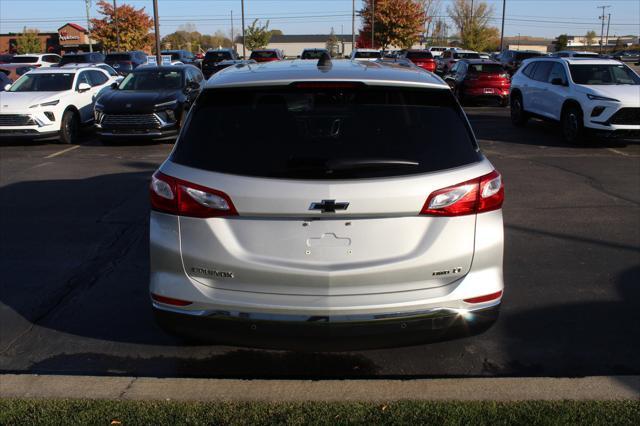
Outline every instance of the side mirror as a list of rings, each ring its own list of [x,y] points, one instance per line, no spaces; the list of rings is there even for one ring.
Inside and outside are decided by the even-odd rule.
[[[4,90],[7,91],[8,91],[11,86],[11,84],[7,84],[4,86]]]
[[[85,92],[91,89],[91,87],[89,84],[85,83],[80,83],[78,86],[78,92],[83,93],[81,92]]]
[[[551,80],[551,84],[553,85],[564,86],[565,84],[564,80],[562,78],[556,77]]]
[[[113,82],[110,86],[111,88],[115,90],[118,89],[119,86],[119,82]]]

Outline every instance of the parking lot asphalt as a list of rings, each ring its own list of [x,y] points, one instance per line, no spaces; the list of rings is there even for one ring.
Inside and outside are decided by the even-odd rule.
[[[507,108],[470,107],[466,109],[482,148],[505,178],[505,294],[500,318],[495,326],[479,336],[413,347],[341,353],[302,353],[187,344],[164,334],[153,322],[147,291],[148,271],[148,205],[147,186],[150,175],[171,150],[171,144],[102,145],[86,134],[78,148],[44,143],[0,143],[0,372],[178,377],[305,378],[523,376],[579,376],[640,374],[640,141],[602,141],[579,147],[563,145],[557,127],[552,124],[532,121],[524,130],[510,126]]]

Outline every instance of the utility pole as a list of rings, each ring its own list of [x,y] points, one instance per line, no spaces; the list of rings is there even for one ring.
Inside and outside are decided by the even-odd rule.
[[[231,36],[232,46],[234,51],[236,50],[235,43],[234,29],[233,14],[233,10],[230,11],[231,21]]]
[[[159,67],[162,63],[160,43],[159,21],[158,14],[158,5],[157,0],[153,0],[154,25],[155,36],[156,58],[157,64]]]
[[[242,24],[242,33],[243,55],[243,59],[246,59],[246,51],[245,44],[246,46],[245,39],[245,25],[244,6],[244,0],[241,0],[241,4]]]
[[[375,45],[374,41],[375,27],[375,0],[372,0],[372,15],[371,34],[371,48],[373,49]]]
[[[604,26],[605,14],[605,9],[612,7],[609,5],[605,5],[603,6],[597,6],[597,8],[602,8],[602,16],[598,17],[602,20],[601,27],[600,47],[600,53],[602,53],[603,47]]]
[[[87,23],[88,38],[89,50],[91,52],[93,52],[91,35],[90,18],[90,0],[85,0]]]
[[[117,51],[120,51],[120,43],[119,28],[117,12],[117,7],[116,0],[113,0],[114,14],[114,18],[116,30],[117,47]]]
[[[352,51],[355,50],[355,0],[352,0],[352,42],[351,49]]]
[[[474,0],[471,0],[471,7],[470,16],[471,14],[469,25],[470,34],[470,38],[473,42],[474,38],[474,26],[473,22],[474,8]]]
[[[605,46],[608,46],[608,41],[610,25],[610,19],[611,15],[609,12],[607,22],[607,26],[605,42]]]
[[[501,31],[500,46],[500,52],[504,51],[503,50],[504,29],[505,17],[506,4],[506,0],[503,0],[502,17]]]

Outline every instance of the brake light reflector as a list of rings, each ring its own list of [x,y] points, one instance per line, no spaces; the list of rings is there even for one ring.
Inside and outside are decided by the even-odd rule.
[[[165,304],[177,306],[187,306],[192,304],[193,302],[172,298],[151,293],[151,297],[154,301]]]
[[[491,301],[500,298],[502,295],[503,291],[499,291],[494,293],[482,296],[467,299],[463,299],[464,302],[469,303],[481,303]]]
[[[473,214],[500,209],[504,200],[504,189],[500,173],[494,171],[486,175],[445,188],[432,192],[427,199],[420,213],[421,215],[444,216],[457,216]]]
[[[166,175],[157,171],[152,177],[150,188],[150,194],[152,209],[158,211],[183,216],[205,218],[227,216],[236,216],[238,213],[228,195],[220,191],[202,186]]]

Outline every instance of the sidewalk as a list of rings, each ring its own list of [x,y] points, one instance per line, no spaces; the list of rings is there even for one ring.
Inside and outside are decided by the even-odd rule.
[[[578,378],[473,378],[397,380],[257,380],[203,379],[42,375],[21,375],[8,374],[0,376],[0,398],[54,398],[128,400],[216,401],[255,401],[278,402],[311,401],[341,401],[384,402],[404,400],[421,400],[442,401],[446,400],[469,401],[490,400],[494,401],[573,400],[640,400],[640,376],[605,376]]]

